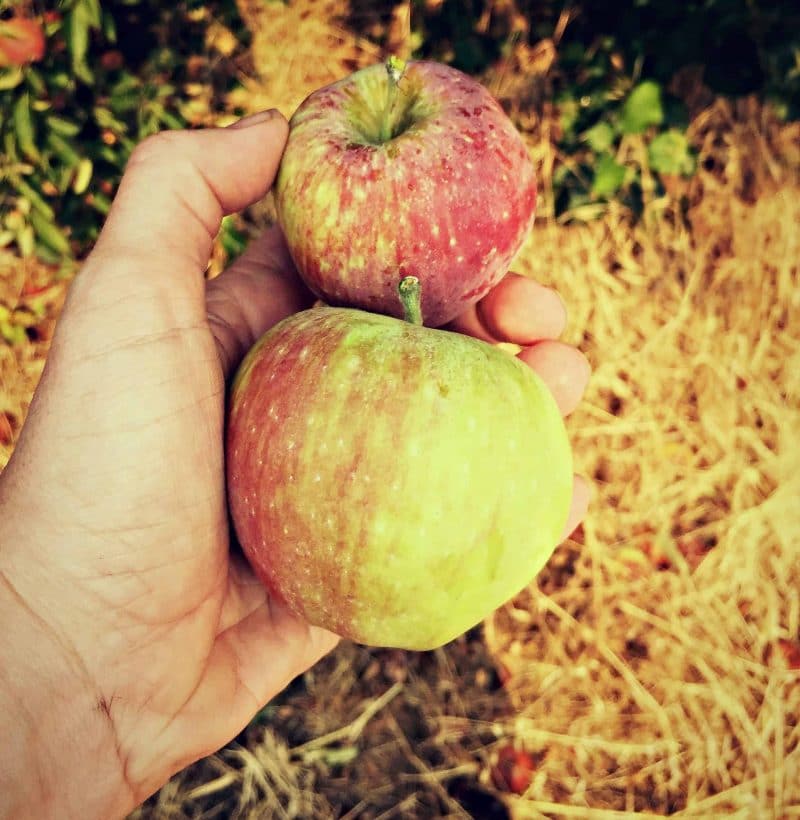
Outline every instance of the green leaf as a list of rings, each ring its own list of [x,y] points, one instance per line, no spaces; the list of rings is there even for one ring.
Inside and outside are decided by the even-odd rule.
[[[559,104],[560,126],[565,135],[571,135],[574,130],[580,114],[580,108],[578,104],[574,99],[568,98],[563,98]]]
[[[592,194],[597,197],[606,198],[613,197],[622,185],[626,175],[626,168],[620,164],[609,154],[603,154],[597,159],[592,187]]]
[[[80,79],[89,84],[93,84],[93,75],[86,61],[90,39],[90,28],[92,24],[92,9],[82,2],[74,6],[70,13],[65,18],[65,35],[71,59],[73,73]]]
[[[47,136],[46,141],[47,146],[70,168],[74,167],[79,163],[81,156],[67,139],[54,132],[50,132]]]
[[[45,97],[47,94],[47,86],[44,78],[40,72],[33,68],[29,67],[26,72],[26,80],[29,87],[36,96]]]
[[[636,134],[644,132],[649,126],[662,124],[664,117],[661,89],[660,85],[653,81],[644,81],[635,87],[628,96],[623,106],[621,123],[624,134]]]
[[[33,210],[39,212],[46,218],[52,220],[54,217],[54,212],[50,205],[45,201],[41,194],[37,191],[23,179],[15,179],[14,186],[19,195],[28,200]]]
[[[30,97],[28,93],[21,95],[14,107],[13,119],[17,142],[24,155],[36,163],[40,157],[37,147],[30,103]]]
[[[73,190],[75,194],[80,195],[86,191],[91,180],[93,171],[93,164],[91,160],[87,158],[82,158],[78,163],[73,184]]]
[[[34,229],[31,224],[26,224],[18,231],[17,238],[17,245],[23,258],[27,258],[33,255],[35,248],[35,236]]]
[[[109,213],[111,206],[111,201],[108,197],[101,193],[93,193],[88,204],[97,211],[104,216]]]
[[[181,118],[168,111],[164,110],[160,113],[159,118],[163,124],[167,126],[168,129],[179,130],[184,129],[185,125]]]
[[[64,137],[74,137],[81,131],[81,125],[71,121],[55,115],[49,115],[46,119],[47,125],[50,130]]]
[[[22,68],[18,67],[14,68],[8,68],[0,71],[0,91],[5,91],[10,90],[16,87],[22,82],[24,75]]]
[[[30,222],[38,238],[46,245],[56,252],[63,255],[71,256],[71,250],[68,240],[54,223],[46,219],[36,211],[32,211],[30,215]]]
[[[83,5],[86,9],[86,15],[91,27],[100,30],[102,23],[102,14],[99,0],[79,0],[78,5]]]
[[[592,150],[599,154],[608,151],[614,143],[615,135],[615,131],[611,124],[605,121],[600,121],[585,132],[582,136]]]
[[[662,174],[679,174],[689,176],[694,172],[696,163],[687,136],[678,130],[670,129],[654,138],[648,148],[649,163],[652,169]]]
[[[110,11],[103,10],[102,31],[104,36],[109,43],[114,44],[117,42],[117,32],[114,18]]]

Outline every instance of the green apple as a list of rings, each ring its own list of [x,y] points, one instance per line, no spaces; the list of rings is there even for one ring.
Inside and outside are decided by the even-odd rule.
[[[355,309],[318,307],[287,318],[262,337],[243,362],[233,386],[227,437],[227,464],[230,507],[237,535],[252,567],[273,595],[311,622],[361,643],[421,650],[440,646],[473,626],[528,584],[554,551],[566,522],[572,490],[571,450],[555,400],[543,382],[518,359],[493,346],[465,336]],[[421,321],[412,279],[403,282],[408,319]]]

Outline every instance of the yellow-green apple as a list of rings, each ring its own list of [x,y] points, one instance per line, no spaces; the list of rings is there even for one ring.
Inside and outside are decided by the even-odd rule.
[[[233,385],[226,444],[229,503],[237,536],[252,567],[272,594],[310,622],[362,643],[420,650],[440,646],[471,627],[527,585],[550,556],[565,526],[572,492],[571,452],[562,419],[547,386],[517,358],[477,339],[359,310],[322,306],[293,315],[267,332],[245,358]],[[404,280],[407,317],[418,322],[412,278]]]
[[[535,171],[521,136],[495,99],[474,79],[446,65],[425,61],[402,64],[392,60],[386,65],[376,64],[312,93],[294,113],[276,185],[276,211],[295,264],[308,287],[326,303],[401,316],[396,296],[397,276],[416,276],[422,284],[424,324],[435,327],[445,324],[481,298],[505,274],[533,223],[536,201]]]

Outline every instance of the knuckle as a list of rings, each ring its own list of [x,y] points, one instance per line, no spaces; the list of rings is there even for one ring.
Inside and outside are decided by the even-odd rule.
[[[176,158],[181,157],[185,152],[186,133],[179,131],[162,131],[148,137],[136,146],[133,151],[129,163],[129,167],[145,164],[158,163],[166,159],[174,162]]]

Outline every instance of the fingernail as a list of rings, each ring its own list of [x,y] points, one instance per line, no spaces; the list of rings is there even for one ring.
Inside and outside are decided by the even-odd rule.
[[[246,128],[263,123],[276,117],[281,115],[277,108],[273,108],[249,115],[232,124],[227,128],[234,130]]]

